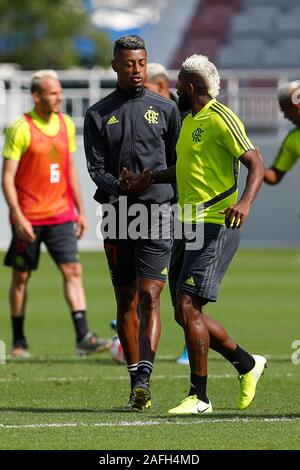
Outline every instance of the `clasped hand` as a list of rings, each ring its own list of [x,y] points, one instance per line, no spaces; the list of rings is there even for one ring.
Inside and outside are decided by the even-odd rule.
[[[152,171],[147,168],[143,170],[143,172],[139,175],[138,175],[132,171],[127,169],[128,168],[123,167],[121,174],[119,178],[121,190],[127,193],[131,193],[136,194],[141,193],[147,190],[153,183],[152,179]]]

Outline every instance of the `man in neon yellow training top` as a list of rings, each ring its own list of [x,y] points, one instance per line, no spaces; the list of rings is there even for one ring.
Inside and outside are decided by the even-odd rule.
[[[207,372],[207,358],[209,347],[223,355],[238,370],[240,381],[240,395],[237,405],[238,409],[246,409],[254,399],[256,385],[264,369],[266,360],[263,356],[251,355],[240,347],[227,333],[223,326],[202,312],[204,305],[211,301],[216,301],[219,286],[239,243],[239,230],[249,212],[252,203],[262,182],[263,174],[263,163],[246,133],[243,125],[237,116],[228,108],[216,100],[219,90],[219,75],[215,66],[205,56],[193,55],[183,63],[178,79],[179,106],[182,110],[191,109],[191,113],[185,118],[176,148],[177,152],[176,177],[178,187],[180,212],[179,216],[186,226],[196,226],[197,230],[203,231],[203,242],[201,247],[191,245],[187,248],[188,239],[174,240],[180,246],[176,249],[178,258],[173,260],[170,270],[170,281],[174,286],[174,297],[173,301],[176,306],[176,319],[184,331],[189,354],[191,374],[191,386],[187,397],[176,407],[169,410],[169,414],[184,414],[207,413],[212,412],[212,405],[206,394]],[[240,161],[248,168],[246,188],[237,203],[237,181]]]
[[[4,159],[3,170],[3,189],[9,208],[13,234],[11,244],[5,259],[5,265],[12,267],[12,278],[10,290],[10,299],[13,333],[13,356],[29,357],[28,346],[24,333],[24,323],[27,294],[26,293],[31,271],[37,269],[41,242],[43,241],[62,274],[63,278],[65,297],[70,308],[76,335],[78,353],[96,352],[110,347],[110,341],[102,340],[88,330],[87,324],[85,295],[82,280],[82,269],[78,260],[76,235],[80,239],[86,228],[86,220],[80,193],[79,181],[71,153],[76,150],[75,135],[75,127],[70,117],[61,113],[62,91],[56,72],[49,70],[35,72],[31,81],[31,90],[35,109],[18,117],[7,129],[3,155]],[[76,234],[74,224],[76,222]]]
[[[264,180],[267,184],[274,185],[279,183],[288,171],[292,169],[294,165],[300,157],[300,81],[294,81],[284,85],[279,89],[278,94],[279,105],[285,117],[295,125],[295,128],[291,130],[285,138],[282,144],[278,154],[272,166],[265,170]]]
[[[259,154],[251,143],[239,118],[228,108],[216,100],[219,90],[219,75],[217,69],[205,56],[193,55],[184,62],[179,73],[178,84],[179,108],[183,111],[191,109],[191,113],[184,120],[176,149],[177,153],[176,176],[180,206],[179,217],[183,226],[183,236],[179,237],[175,230],[175,239],[169,274],[176,320],[184,331],[189,357],[191,376],[191,386],[187,397],[177,406],[169,410],[169,414],[195,414],[212,412],[212,405],[206,394],[207,376],[207,356],[210,347],[218,352],[234,366],[238,372],[240,383],[240,394],[237,404],[239,410],[245,410],[254,399],[257,383],[263,372],[266,362],[263,356],[250,354],[241,348],[227,333],[223,326],[203,312],[203,307],[209,302],[216,301],[220,283],[239,245],[239,230],[248,214],[252,203],[262,183],[264,168]],[[237,180],[240,161],[248,168],[248,175],[245,190],[237,203]],[[153,173],[153,183],[169,182],[175,175],[174,168]],[[135,176],[127,173],[123,179],[129,186]],[[197,243],[190,243],[191,233],[194,229]],[[197,233],[203,235],[201,245],[197,239]]]

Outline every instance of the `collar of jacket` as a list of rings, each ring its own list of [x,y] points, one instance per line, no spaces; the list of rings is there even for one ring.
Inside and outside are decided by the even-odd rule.
[[[146,92],[145,88],[143,86],[135,90],[127,91],[121,90],[117,84],[116,89],[116,91],[118,95],[128,99],[138,99],[144,96]]]

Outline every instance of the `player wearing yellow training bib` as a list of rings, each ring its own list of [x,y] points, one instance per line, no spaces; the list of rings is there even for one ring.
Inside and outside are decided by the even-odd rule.
[[[82,280],[82,270],[78,259],[77,238],[81,238],[87,227],[76,168],[70,153],[76,150],[75,137],[75,127],[70,117],[63,115],[60,111],[62,100],[62,89],[56,73],[51,70],[40,70],[33,75],[30,85],[34,106],[33,110],[18,117],[7,129],[3,155],[4,159],[2,173],[3,189],[9,209],[12,232],[11,244],[5,257],[4,264],[12,268],[12,276],[10,290],[10,298],[13,338],[12,356],[21,357],[29,357],[28,345],[24,332],[25,311],[27,302],[27,287],[32,271],[38,268],[41,245],[42,241],[62,274],[65,298],[69,307],[76,335],[76,349],[79,354],[97,352],[108,348],[112,342],[99,338],[88,329],[85,295]]]
[[[3,157],[9,159],[16,160],[20,160],[22,156],[29,148],[31,141],[31,136],[30,127],[23,113],[9,125],[6,130],[6,139],[3,151]],[[35,110],[31,110],[28,114],[32,119],[36,127],[42,131],[46,136],[53,137],[58,134],[60,127],[60,120],[58,114],[52,113],[49,122],[44,121],[36,112]],[[70,116],[63,114],[62,116],[66,126],[70,153],[74,153],[76,149],[75,130],[75,126]]]
[[[32,225],[50,225],[76,221],[76,215],[74,211],[74,200],[70,177],[70,154],[76,150],[75,135],[75,127],[70,117],[57,113],[51,113],[49,122],[44,121],[35,110],[16,119],[8,128],[6,132],[6,140],[3,153],[5,159],[17,162],[18,168],[15,177],[15,183],[19,204],[22,212]]]

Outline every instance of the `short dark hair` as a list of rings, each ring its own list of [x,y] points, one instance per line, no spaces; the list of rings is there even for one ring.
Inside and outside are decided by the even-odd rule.
[[[113,53],[114,57],[116,55],[118,51],[126,49],[129,50],[137,50],[142,49],[146,50],[144,40],[140,37],[136,35],[126,35],[128,36],[123,36],[119,38],[119,39],[115,41]]]

